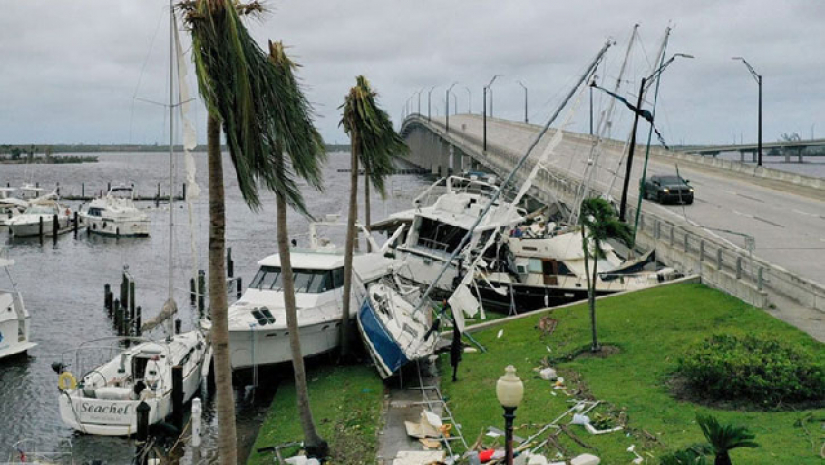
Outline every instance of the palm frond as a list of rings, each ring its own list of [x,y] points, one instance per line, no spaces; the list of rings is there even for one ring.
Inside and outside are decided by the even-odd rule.
[[[324,159],[318,157],[318,147],[324,148],[320,137],[312,124],[312,109],[300,90],[292,71],[296,66],[284,56],[272,59],[261,49],[242,23],[240,16],[262,13],[263,8],[259,2],[242,5],[233,0],[191,0],[178,5],[192,34],[192,53],[201,94],[211,115],[221,120],[241,193],[249,206],[255,210],[261,205],[257,190],[259,185],[284,194],[289,205],[302,213],[308,214],[294,176],[304,177],[314,188],[321,185],[320,163]],[[278,145],[289,154],[289,167],[275,153]]]
[[[389,115],[377,105],[377,93],[373,91],[368,80],[363,76],[357,76],[355,85],[347,95],[343,104],[339,108],[343,108],[343,116],[340,124],[355,142],[359,160],[369,175],[371,184],[384,196],[385,192],[384,179],[393,172],[394,166],[393,160],[397,157],[406,156],[409,150],[402,138],[393,128]]]
[[[612,205],[604,199],[598,198],[590,198],[582,201],[579,219],[579,223],[586,231],[586,243],[589,242],[593,243],[591,252],[599,259],[605,258],[605,252],[601,245],[605,240],[612,238],[626,244],[632,243],[632,227],[625,223],[619,221]]]
[[[697,414],[696,419],[706,439],[710,444],[716,454],[726,453],[731,450],[737,448],[753,448],[760,446],[752,440],[756,437],[746,427],[727,424],[720,424],[718,420],[712,415],[707,415]]]

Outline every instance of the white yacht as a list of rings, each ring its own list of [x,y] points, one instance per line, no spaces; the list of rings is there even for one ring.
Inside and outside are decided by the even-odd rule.
[[[302,351],[305,357],[326,353],[338,347],[340,330],[343,316],[344,249],[336,247],[327,241],[318,238],[317,226],[338,226],[330,223],[311,223],[310,228],[310,248],[290,248],[290,258],[294,276],[296,304]],[[279,255],[274,254],[258,262],[260,266],[259,270],[242,297],[229,308],[229,326],[232,369],[242,369],[291,361],[291,355],[282,288],[281,265]],[[351,318],[354,318],[363,297],[365,284],[383,276],[392,261],[383,257],[383,253],[370,238],[374,252],[360,254],[356,253],[353,260],[353,278],[351,298]]]
[[[108,338],[84,343],[67,355],[65,363],[52,364],[58,376],[60,416],[65,424],[85,434],[112,436],[130,436],[137,432],[137,406],[144,402],[150,407],[149,424],[153,425],[165,420],[172,412],[172,367],[182,366],[183,384],[183,402],[188,402],[200,389],[201,381],[208,376],[211,349],[204,335],[209,329],[208,320],[201,320],[201,328],[158,341],[152,341],[140,338]],[[137,344],[124,350],[121,345],[126,339]],[[102,364],[96,364],[101,357],[109,361]],[[77,377],[69,370],[75,370]]]
[[[130,186],[113,186],[106,195],[94,200],[89,204],[83,207],[79,213],[81,225],[86,227],[90,233],[116,237],[133,236],[142,237],[149,236],[150,230],[150,218],[134,205],[134,189]]]
[[[395,247],[395,258],[407,263],[397,271],[403,279],[413,283],[428,286],[432,284],[442,270],[442,266],[458,248],[463,238],[472,227],[491,200],[493,193],[498,189],[492,176],[485,179],[474,177],[449,176],[438,181],[414,200],[415,209],[392,215],[388,220],[375,225],[372,230],[393,229],[400,224],[410,224],[405,240]],[[465,250],[474,251],[483,247],[494,233],[513,226],[523,221],[523,210],[502,202],[496,201],[474,230],[468,243],[464,245]],[[451,292],[457,272],[458,260],[445,269],[435,288],[442,293]],[[472,259],[477,257],[467,256],[461,258]]]
[[[24,213],[14,217],[6,222],[11,234],[16,237],[27,237],[38,236],[40,233],[40,224],[42,218],[43,234],[47,236],[69,232],[71,229],[71,209],[62,207],[56,200],[46,199],[36,199],[29,202],[29,206]],[[54,232],[54,217],[57,216],[57,223],[58,229]]]
[[[22,214],[29,207],[27,202],[16,198],[10,195],[3,195],[10,193],[7,191],[14,191],[14,189],[1,188],[0,191],[0,231],[7,230],[9,221],[13,218]]]
[[[16,285],[12,279],[9,269],[14,263],[11,259],[7,259],[7,252],[3,249],[0,253],[0,267],[4,268],[11,284],[11,290],[0,290],[0,359],[10,356],[24,353],[37,345],[30,340],[29,334],[30,328],[30,315],[26,309],[22,296],[16,289]]]
[[[20,198],[26,200],[32,200],[40,197],[46,194],[46,189],[40,187],[36,185],[29,183],[25,183],[19,190]]]

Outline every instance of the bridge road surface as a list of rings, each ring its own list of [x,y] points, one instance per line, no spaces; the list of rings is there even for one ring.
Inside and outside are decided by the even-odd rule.
[[[777,188],[754,184],[745,179],[725,175],[724,171],[685,165],[679,167],[679,172],[695,189],[694,205],[662,205],[645,200],[642,207],[646,211],[653,211],[687,229],[714,235],[735,246],[745,249],[745,237],[724,230],[752,236],[755,240],[754,256],[774,264],[816,283],[825,283],[825,201]],[[539,126],[488,118],[487,125],[488,152],[503,150],[521,156],[540,130]],[[592,145],[589,140],[566,136],[546,164],[580,179],[586,167]],[[592,186],[606,192],[613,182],[611,193],[616,200],[620,199],[625,169],[624,163],[618,166],[621,156],[621,148],[603,146]],[[776,303],[778,307],[797,307],[792,310],[767,310],[771,312],[788,312],[783,315],[774,315],[799,327],[820,340],[825,342],[825,315],[815,310],[806,309],[788,300]],[[456,115],[450,117],[450,132],[480,149],[482,138],[482,117],[478,115]],[[638,198],[638,188],[644,164],[644,150],[638,147],[634,159],[628,202],[635,206]],[[675,162],[663,162],[652,157],[648,165],[648,176],[655,174],[676,174]],[[552,135],[550,131],[535,149],[531,158],[536,159],[542,155]],[[640,140],[646,140],[646,129],[639,128]],[[433,122],[443,127],[445,118],[433,118]]]

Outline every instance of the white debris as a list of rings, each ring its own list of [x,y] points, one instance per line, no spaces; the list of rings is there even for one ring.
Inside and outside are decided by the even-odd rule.
[[[555,379],[558,377],[555,369],[549,367],[543,369],[539,371],[539,375],[542,379],[550,381]]]

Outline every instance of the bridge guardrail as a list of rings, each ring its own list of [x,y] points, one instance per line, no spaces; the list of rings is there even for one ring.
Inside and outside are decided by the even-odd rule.
[[[636,244],[649,248],[655,248],[658,256],[666,263],[677,265],[682,271],[699,273],[706,284],[716,287],[760,308],[769,305],[768,296],[771,292],[793,300],[807,307],[825,313],[825,286],[803,278],[783,268],[750,255],[741,249],[732,247],[700,229],[687,225],[678,225],[651,212],[641,211]],[[481,142],[475,137],[462,134],[446,133],[439,122],[428,122],[421,117],[405,122],[404,128],[411,123],[419,123],[491,169],[500,177],[504,177],[521,156],[508,149],[488,142],[486,156],[482,153]],[[553,191],[559,200],[571,203],[582,184],[565,173],[548,170],[545,166],[537,176],[532,194],[547,203],[555,200],[544,191]],[[535,164],[531,158],[517,176],[522,183],[525,175]],[[629,215],[636,215],[636,206],[629,206]]]

